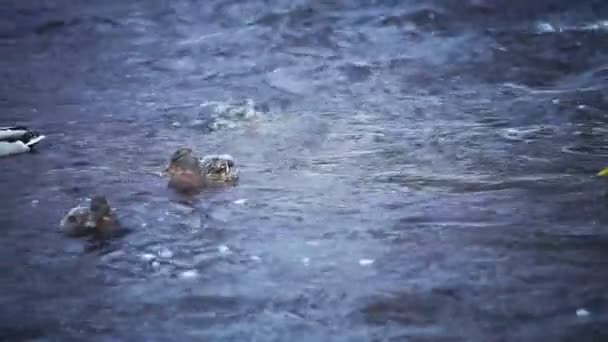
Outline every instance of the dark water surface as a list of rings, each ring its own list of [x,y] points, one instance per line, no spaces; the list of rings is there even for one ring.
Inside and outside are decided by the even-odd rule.
[[[37,153],[0,160],[0,273],[0,341],[73,341],[608,341],[608,183],[593,174],[608,163],[608,6],[605,1],[261,1],[139,1],[3,0],[0,9],[0,104],[2,124],[25,124],[49,136]],[[232,153],[242,170],[239,186],[206,192],[188,201],[172,192],[157,174],[173,150],[185,144],[203,153]],[[63,213],[93,193],[105,193],[131,233],[100,250],[85,252],[83,241],[66,238],[57,231]],[[577,316],[578,309],[587,309],[588,316]]]

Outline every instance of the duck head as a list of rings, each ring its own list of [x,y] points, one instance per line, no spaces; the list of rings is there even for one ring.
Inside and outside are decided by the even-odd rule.
[[[180,190],[186,191],[200,188],[203,185],[202,180],[202,170],[198,159],[193,155],[193,151],[189,148],[178,148],[172,155],[168,166],[163,171],[163,175],[170,177],[169,185]]]
[[[91,215],[91,220],[97,225],[103,221],[108,219],[111,215],[111,209],[107,200],[104,196],[96,196],[91,199],[89,208]]]

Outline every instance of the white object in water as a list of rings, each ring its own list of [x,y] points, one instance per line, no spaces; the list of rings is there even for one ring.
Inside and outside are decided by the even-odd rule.
[[[197,278],[199,275],[198,271],[194,270],[186,270],[188,271],[184,271],[179,274],[179,278],[184,279],[190,279]]]
[[[579,308],[581,309],[577,309],[576,312],[577,317],[586,317],[590,315],[590,312],[587,310],[583,308]]]
[[[0,156],[6,156],[28,152],[30,152],[39,142],[46,137],[24,127],[20,127],[16,126],[14,127],[0,127]]]
[[[5,156],[23,153],[31,151],[30,150],[30,148],[22,142],[18,141],[10,143],[8,142],[0,141],[0,156]]]
[[[305,257],[301,259],[301,262],[305,265],[309,265],[310,261],[310,258],[306,257]]]
[[[363,266],[368,266],[373,264],[374,262],[374,260],[372,259],[360,259],[359,262],[360,265]]]
[[[145,253],[140,255],[140,258],[145,261],[151,261],[157,258],[156,257],[156,256],[152,254],[148,253]]]
[[[258,262],[262,260],[261,259],[260,257],[256,255],[252,255],[251,257],[250,255],[250,259],[253,261],[254,261]]]
[[[246,204],[248,200],[243,198],[244,199],[239,199],[234,201],[233,203],[238,205],[242,205]]]
[[[541,22],[536,25],[537,31],[537,32],[542,33],[551,33],[556,32],[556,31],[555,27],[551,24],[546,22]]]
[[[222,254],[226,254],[230,252],[230,248],[228,246],[224,245],[220,245],[219,247],[218,245],[218,251]]]
[[[169,249],[165,248],[162,248],[158,253],[158,255],[162,258],[168,259],[172,257],[173,255],[173,254]]]

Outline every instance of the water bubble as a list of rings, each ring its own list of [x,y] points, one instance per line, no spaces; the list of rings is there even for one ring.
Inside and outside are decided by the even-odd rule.
[[[551,33],[556,32],[556,31],[555,27],[551,24],[546,22],[541,22],[536,25],[537,32],[540,33]]]
[[[156,257],[154,254],[147,253],[144,253],[139,256],[142,260],[147,261],[151,261],[157,258]]]
[[[186,270],[188,271],[184,271],[179,274],[179,278],[184,279],[191,279],[196,278],[199,276],[199,272],[195,270]]]
[[[196,119],[192,121],[191,124],[192,127],[197,127],[204,126],[206,122],[204,120],[198,119]]]
[[[224,129],[225,128],[232,129],[237,127],[236,123],[231,122],[227,120],[221,119],[217,119],[217,120],[210,124],[209,127],[210,129],[215,131],[216,130]]]
[[[590,30],[592,31],[604,29],[608,28],[608,22],[607,20],[603,20],[601,21],[596,22],[588,24],[587,24],[581,27],[581,29],[586,30]]]
[[[172,123],[172,125],[174,128],[178,128],[181,127],[181,123],[180,123],[176,121]]]
[[[514,141],[529,142],[537,140],[552,137],[555,133],[555,129],[552,127],[544,125],[533,125],[535,126],[517,127],[508,128],[500,130],[500,134],[503,138]]]
[[[228,246],[224,245],[220,245],[219,247],[218,245],[218,251],[222,254],[226,254],[230,253],[230,248]]]
[[[233,203],[238,205],[242,205],[246,204],[248,200],[243,198],[244,199],[239,199],[234,201]]]
[[[360,259],[359,262],[360,265],[363,266],[367,266],[372,265],[375,261],[372,259]]]
[[[587,310],[583,308],[579,308],[581,309],[577,309],[576,312],[577,317],[586,317],[590,315],[590,312]]]
[[[158,253],[158,255],[162,258],[168,259],[172,257],[173,255],[173,254],[169,249],[165,248],[162,248]]]
[[[261,260],[261,258],[260,257],[256,255],[252,255],[251,257],[250,255],[250,259],[253,261],[260,262]]]
[[[216,102],[205,102],[200,105],[201,108],[205,108],[209,111],[208,115],[213,120],[206,125],[212,130],[217,130],[225,128],[236,128],[242,123],[261,116],[262,112],[258,111],[258,107],[254,101],[250,99],[245,99],[247,100],[230,103]]]

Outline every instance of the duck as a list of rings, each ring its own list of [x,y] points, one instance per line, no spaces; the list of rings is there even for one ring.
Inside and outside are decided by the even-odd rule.
[[[95,237],[102,238],[109,237],[118,228],[119,224],[117,219],[104,195],[96,195],[91,198],[88,206],[84,206],[80,205],[69,210],[67,214],[60,220],[60,226],[66,235],[72,237],[80,237],[89,235]]]
[[[608,167],[605,167],[599,171],[596,175],[599,176],[608,176]]]
[[[0,127],[0,157],[24,153],[33,151],[34,147],[46,137],[39,134],[35,131],[23,126],[10,126],[8,127]]]
[[[203,171],[205,183],[208,184],[232,184],[238,181],[239,177],[239,172],[233,157],[228,154],[213,154],[211,155],[207,155],[200,159],[200,164]]]
[[[187,147],[181,147],[176,150],[170,158],[169,163],[161,173],[169,178],[169,186],[177,190],[186,192],[198,190],[205,187],[217,185],[235,184],[239,178],[238,171],[233,157],[227,154],[206,155],[202,158],[197,157],[192,149]]]

